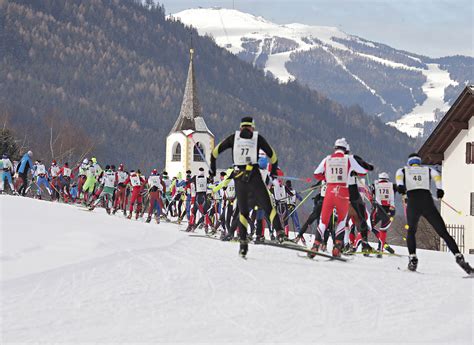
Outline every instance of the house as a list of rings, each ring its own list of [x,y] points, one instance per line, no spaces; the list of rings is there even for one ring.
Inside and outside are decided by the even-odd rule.
[[[191,170],[192,174],[196,174],[199,168],[204,168],[207,174],[209,168],[211,153],[214,147],[214,136],[207,126],[203,117],[202,117],[200,104],[197,95],[196,82],[194,74],[193,58],[194,50],[190,50],[191,55],[184,95],[179,115],[166,140],[166,170],[171,178],[180,175],[184,177],[187,170]]]
[[[469,85],[462,92],[418,152],[425,164],[442,166],[443,188],[446,194],[441,203],[441,214],[447,224],[448,230],[455,239],[462,252],[474,254],[474,116],[474,85]],[[445,249],[443,240],[440,248]]]

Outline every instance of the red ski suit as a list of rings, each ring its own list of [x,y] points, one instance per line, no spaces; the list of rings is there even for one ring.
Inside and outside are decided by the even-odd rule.
[[[324,158],[315,171],[313,176],[318,180],[324,180],[327,184],[327,188],[322,207],[321,215],[318,230],[323,238],[334,208],[337,210],[338,222],[335,231],[336,239],[345,229],[346,221],[349,205],[349,196],[348,183],[353,172],[366,175],[367,170],[360,166],[357,162],[351,155],[347,155],[341,150],[336,150],[333,154]]]
[[[132,191],[130,203],[130,213],[134,212],[133,211],[134,203],[137,202],[137,206],[136,211],[138,214],[141,210],[142,203],[143,201],[142,192],[146,183],[145,179],[141,176],[139,175],[135,172],[134,172],[130,174],[130,176],[125,180],[124,184],[126,185],[128,184],[132,186]]]

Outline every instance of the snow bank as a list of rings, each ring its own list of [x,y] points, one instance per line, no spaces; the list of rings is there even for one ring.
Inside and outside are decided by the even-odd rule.
[[[381,259],[357,257],[349,263],[302,259],[294,252],[273,247],[251,246],[247,262],[237,256],[237,244],[190,237],[175,224],[149,224],[108,215],[101,209],[86,213],[77,207],[2,195],[0,199],[1,221],[1,336],[1,344],[17,342],[114,343],[204,342],[213,343],[234,342],[329,343],[449,343],[472,344],[473,290],[472,279],[462,279],[463,274],[451,254],[423,251],[419,252],[421,274],[401,271],[396,268],[406,266],[407,258],[387,257]]]

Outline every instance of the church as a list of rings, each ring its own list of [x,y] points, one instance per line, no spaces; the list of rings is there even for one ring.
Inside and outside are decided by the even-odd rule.
[[[186,84],[182,103],[179,115],[166,140],[166,170],[170,177],[180,176],[184,177],[187,170],[191,170],[192,174],[196,174],[201,166],[208,173],[210,161],[211,153],[214,148],[214,135],[208,128],[202,115],[199,101],[197,96],[197,92],[193,61],[194,50],[190,49],[190,60]]]

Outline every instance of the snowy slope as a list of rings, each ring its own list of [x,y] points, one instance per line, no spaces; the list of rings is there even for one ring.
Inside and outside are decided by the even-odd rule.
[[[396,120],[390,120],[389,124],[413,137],[423,134],[423,122],[435,120],[434,110],[438,109],[444,112],[450,107],[444,100],[445,87],[457,84],[446,70],[439,69],[440,65],[434,63],[426,65],[420,59],[405,52],[395,51],[403,58],[419,63],[420,67],[381,57],[375,53],[370,53],[357,50],[340,40],[346,40],[370,49],[382,50],[381,45],[347,34],[335,27],[317,26],[310,26],[296,23],[284,25],[276,24],[250,14],[231,9],[219,8],[200,8],[187,10],[171,15],[186,24],[196,27],[200,34],[212,35],[217,44],[271,73],[282,82],[298,79],[288,69],[287,65],[294,57],[294,53],[309,52],[315,49],[322,49],[333,56],[335,66],[342,68],[342,72],[363,89],[377,99],[366,101],[370,104],[379,102],[379,108],[386,109],[380,114],[378,110],[373,115],[381,116],[385,111],[390,118],[396,117]],[[390,97],[396,101],[388,101],[382,96],[383,90],[378,90],[376,85],[380,84],[376,77],[369,78],[370,72],[366,75],[357,75],[361,71],[353,70],[339,58],[338,53],[348,52],[355,58],[366,59],[372,63],[385,68],[421,73],[427,82],[418,84],[419,92],[426,94],[426,99],[418,102],[414,96],[411,105],[397,103],[401,97]],[[339,97],[325,88],[324,83],[316,90],[344,104],[344,96]],[[399,85],[400,92],[408,90],[413,93],[412,86],[407,86]],[[372,106],[365,110],[371,113]],[[258,61],[264,61],[262,67]],[[402,110],[408,107],[408,111]]]
[[[301,259],[293,252],[277,248],[251,246],[247,262],[237,257],[237,244],[190,237],[173,224],[148,224],[108,215],[100,208],[89,214],[76,207],[0,195],[1,225],[1,300],[0,343],[24,342],[107,343],[207,342],[212,343],[235,342],[329,343],[442,343],[471,344],[473,333],[473,279],[462,279],[463,273],[455,264],[451,254],[423,251],[419,252],[421,274],[399,271],[397,267],[405,267],[407,258],[387,257],[382,259],[358,257],[348,263]]]

